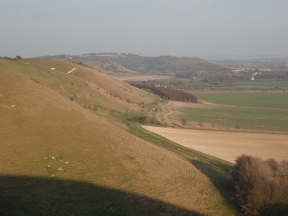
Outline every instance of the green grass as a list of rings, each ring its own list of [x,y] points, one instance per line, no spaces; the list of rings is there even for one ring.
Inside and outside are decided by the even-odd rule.
[[[194,93],[200,101],[205,101],[220,105],[221,106],[207,105],[203,107],[185,108],[181,108],[179,118],[184,118],[188,120],[196,122],[209,123],[231,128],[235,128],[269,131],[273,131],[288,132],[288,93],[250,92],[217,92],[213,93],[199,92],[198,93]]]
[[[252,81],[245,81],[239,82],[235,84],[236,87],[253,88],[276,88],[274,87],[283,88],[288,88],[288,81],[282,80],[256,80]]]
[[[277,93],[257,92],[253,93],[249,92],[243,93],[222,93],[217,92],[215,93],[194,93],[195,96],[200,100],[206,101],[218,104],[221,104],[237,106],[253,107],[260,108],[269,108],[288,109],[288,94],[286,93]]]
[[[259,130],[268,131],[275,131],[288,132],[288,110],[261,109],[249,108],[241,107],[243,108],[231,107],[227,108],[181,108],[180,110],[182,114],[181,117],[186,119],[192,121],[215,124],[228,127],[235,128]]]

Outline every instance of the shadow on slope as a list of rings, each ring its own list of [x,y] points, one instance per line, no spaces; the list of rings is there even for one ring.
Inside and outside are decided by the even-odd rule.
[[[68,215],[70,216],[75,215],[95,215],[99,216],[112,215],[158,215],[163,215],[167,216],[172,215],[182,215],[201,216],[202,214],[185,209],[157,200],[146,197],[125,192],[113,189],[106,188],[88,183],[79,182],[70,180],[66,180],[21,176],[0,176],[0,216],[23,216],[61,215],[61,216]]]
[[[233,202],[232,194],[233,188],[230,171],[226,170],[215,165],[211,163],[207,163],[202,161],[196,160],[190,160],[191,163],[201,172],[208,177],[225,199],[226,199],[227,203],[234,205]]]

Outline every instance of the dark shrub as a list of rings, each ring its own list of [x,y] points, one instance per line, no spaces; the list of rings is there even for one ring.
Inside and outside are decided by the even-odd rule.
[[[264,161],[259,158],[244,155],[237,158],[235,167],[232,174],[232,178],[235,188],[235,199],[243,214],[244,215],[288,215],[288,161],[283,161],[279,163],[273,159],[271,159]]]

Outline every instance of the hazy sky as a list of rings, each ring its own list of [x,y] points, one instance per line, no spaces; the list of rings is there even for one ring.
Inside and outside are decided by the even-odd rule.
[[[13,56],[31,57],[43,55],[64,54],[80,54],[92,52],[118,52],[150,55],[197,56],[231,56],[288,55],[288,0],[0,0],[0,56]]]

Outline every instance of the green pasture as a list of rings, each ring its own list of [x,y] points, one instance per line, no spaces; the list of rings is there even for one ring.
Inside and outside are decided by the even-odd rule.
[[[275,131],[288,132],[288,93],[250,92],[218,92],[212,93],[199,92],[193,94],[201,101],[205,101],[220,105],[221,106],[207,105],[203,107],[185,108],[181,108],[179,117],[187,120],[205,123],[209,123],[222,126],[224,127],[251,130]]]
[[[264,130],[267,131],[277,131],[288,132],[288,109],[284,110],[266,109],[247,108],[243,107],[242,108],[232,107],[225,108],[181,108],[181,117],[187,120],[205,123],[208,123],[220,125],[226,127],[242,129]]]
[[[225,105],[229,105],[245,107],[264,108],[288,109],[288,93],[281,92],[281,93],[258,92],[245,92],[241,93],[237,92],[232,93],[228,92],[204,93],[198,92],[200,93],[192,93],[201,101],[207,101],[213,103]]]
[[[252,80],[248,81],[243,81],[236,83],[235,84],[236,87],[253,88],[286,88],[287,90],[288,86],[288,80]]]

